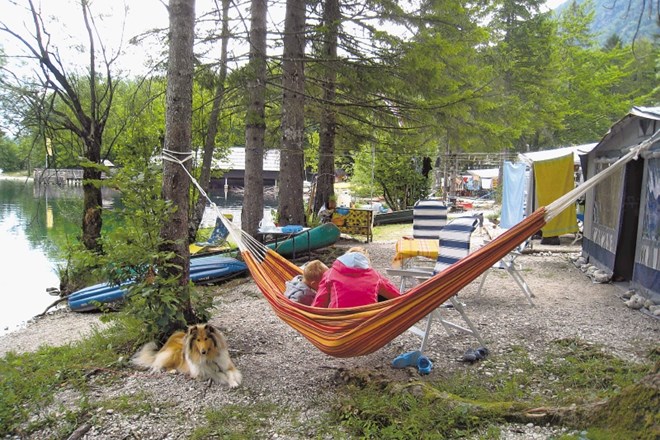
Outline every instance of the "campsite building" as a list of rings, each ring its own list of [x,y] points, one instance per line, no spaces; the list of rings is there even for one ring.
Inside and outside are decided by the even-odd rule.
[[[612,275],[613,281],[630,281],[633,288],[646,297],[660,301],[660,142],[656,142],[637,159],[630,162],[586,193],[583,246],[583,254],[589,262]],[[633,147],[648,139],[660,130],[660,107],[634,107],[627,115],[614,124],[598,144],[582,158],[587,179],[610,166]]]
[[[228,157],[218,160],[214,160],[212,168],[218,170],[222,170],[225,172],[220,179],[224,186],[244,186],[245,166],[245,147],[230,147]],[[280,150],[264,150],[263,173],[264,185],[268,185],[272,186],[276,185],[279,177],[280,167]]]

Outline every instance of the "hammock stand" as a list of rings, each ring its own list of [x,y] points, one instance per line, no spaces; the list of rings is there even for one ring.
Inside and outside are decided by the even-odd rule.
[[[637,146],[609,167],[545,207],[541,207],[522,221],[477,251],[394,299],[369,305],[349,308],[317,308],[292,302],[283,295],[286,281],[301,273],[301,269],[261,243],[224,218],[215,204],[211,202],[193,177],[189,175],[201,194],[210,202],[236,242],[255,282],[278,317],[306,338],[321,351],[333,357],[354,357],[370,354],[381,348],[438,307],[487,270],[577,200],[581,196],[630,160],[636,159],[643,150],[647,149],[660,138],[660,130]],[[182,162],[164,151],[164,160]]]

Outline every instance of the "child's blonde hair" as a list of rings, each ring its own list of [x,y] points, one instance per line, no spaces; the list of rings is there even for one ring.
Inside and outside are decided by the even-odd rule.
[[[364,247],[358,246],[349,248],[346,253],[360,253],[366,256],[366,257],[370,264],[371,263],[369,254],[367,250]]]
[[[328,269],[328,268],[324,263],[319,260],[312,260],[305,265],[303,269],[303,276],[302,281],[308,286],[316,290],[321,279],[323,275]]]

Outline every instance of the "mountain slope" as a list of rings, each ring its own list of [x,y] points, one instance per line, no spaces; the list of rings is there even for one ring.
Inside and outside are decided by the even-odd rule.
[[[638,23],[640,23],[637,39],[645,38],[652,41],[660,35],[660,27],[658,23],[658,3],[652,0],[592,0],[594,15],[594,19],[591,26],[591,30],[596,36],[597,41],[602,45],[612,35],[617,34],[624,44],[630,44],[636,32]],[[553,10],[558,15],[572,4],[572,0],[560,4]],[[576,0],[577,4],[582,4],[586,0]],[[649,13],[649,6],[653,8]]]

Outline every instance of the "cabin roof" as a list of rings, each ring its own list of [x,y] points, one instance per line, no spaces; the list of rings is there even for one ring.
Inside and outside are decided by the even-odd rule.
[[[660,121],[660,107],[637,107],[633,106],[629,113],[614,123],[598,143],[594,151],[599,151],[605,148],[616,135],[630,129],[630,124],[637,122],[639,125],[638,130],[641,130],[636,137],[636,139],[645,139],[653,134],[654,127],[657,127],[658,123],[649,123],[646,121]],[[630,146],[631,144],[619,146],[622,147]]]
[[[228,156],[223,159],[213,161],[213,169],[238,170],[245,170],[245,147],[231,147]],[[263,171],[280,171],[280,150],[264,150]]]

